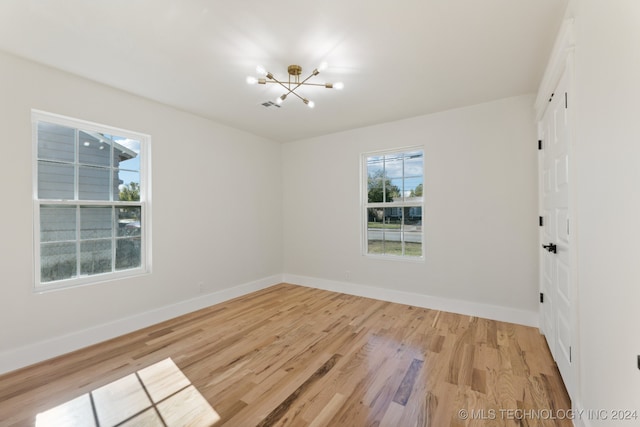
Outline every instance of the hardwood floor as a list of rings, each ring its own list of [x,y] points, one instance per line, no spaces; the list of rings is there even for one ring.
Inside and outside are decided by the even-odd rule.
[[[58,406],[168,358],[172,360],[221,418],[214,426],[437,426],[572,426],[564,411],[570,410],[570,402],[544,339],[534,328],[285,284],[282,284],[220,304],[48,361],[0,377],[0,425],[34,426],[37,414]]]

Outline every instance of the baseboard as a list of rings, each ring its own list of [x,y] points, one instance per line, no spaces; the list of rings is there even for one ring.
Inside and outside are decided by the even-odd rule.
[[[29,345],[0,353],[0,374],[5,373],[64,354],[113,338],[219,303],[283,282],[282,274],[269,277],[230,288],[207,294],[132,316],[65,335],[56,337]]]
[[[507,307],[484,304],[461,300],[457,300],[370,286],[295,275],[285,274],[283,278],[283,282],[304,286],[381,300],[404,304],[484,318],[539,328],[539,317],[538,312],[514,309]]]
[[[113,338],[213,305],[283,282],[337,292],[421,307],[531,326],[538,327],[538,313],[504,307],[450,299],[369,286],[296,275],[285,274],[272,276],[231,288],[218,291],[97,326],[0,353],[0,374],[5,373],[64,354]]]

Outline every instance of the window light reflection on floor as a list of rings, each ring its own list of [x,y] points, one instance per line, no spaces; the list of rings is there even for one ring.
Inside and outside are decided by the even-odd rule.
[[[105,427],[135,425],[176,427],[177,426],[211,427],[221,418],[171,359],[167,358],[155,364],[119,379],[37,415],[35,427],[86,426]]]

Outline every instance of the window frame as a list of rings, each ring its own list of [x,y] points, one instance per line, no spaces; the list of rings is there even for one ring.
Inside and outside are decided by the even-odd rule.
[[[151,209],[151,136],[146,134],[34,109],[31,109],[32,138],[32,189],[33,211],[33,245],[34,262],[33,291],[37,293],[89,285],[147,274],[151,273],[152,260],[151,245],[152,216]],[[132,202],[115,200],[91,200],[81,199],[78,193],[78,183],[74,181],[74,199],[40,199],[38,195],[39,167],[38,144],[38,125],[41,121],[72,128],[78,131],[94,132],[133,139],[140,142],[140,150],[139,154],[140,164],[139,168],[140,200]],[[81,276],[79,271],[75,277],[47,282],[41,282],[41,233],[40,212],[43,205],[69,206],[78,209],[85,207],[112,207],[112,214],[120,207],[141,207],[140,245],[140,266],[128,269],[118,270]],[[81,166],[76,152],[74,163],[76,169]],[[111,240],[115,243],[118,237],[115,228]],[[76,233],[75,242],[81,242],[81,236]]]
[[[365,152],[361,154],[360,164],[361,174],[361,183],[360,187],[361,195],[361,254],[367,258],[397,261],[414,262],[421,263],[425,262],[425,243],[424,208],[425,202],[424,193],[425,147],[422,145],[395,148],[375,151]],[[369,202],[368,173],[368,159],[371,157],[405,153],[419,151],[422,153],[422,176],[423,196],[416,200],[408,202],[403,199],[402,201],[384,202]],[[421,207],[422,216],[420,229],[421,243],[421,256],[415,256],[403,254],[401,255],[369,252],[368,227],[368,212],[369,208],[399,208],[403,210],[412,207]],[[404,235],[401,241],[405,242]],[[405,175],[403,170],[403,180]]]

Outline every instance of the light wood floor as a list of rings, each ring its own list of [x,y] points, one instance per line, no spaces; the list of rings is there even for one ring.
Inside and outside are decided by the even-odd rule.
[[[561,411],[570,409],[570,402],[543,337],[533,328],[285,284],[281,284],[237,299],[214,306],[63,356],[0,377],[0,425],[34,426],[36,415],[167,359],[171,359],[221,418],[214,426],[407,426],[572,426]]]

